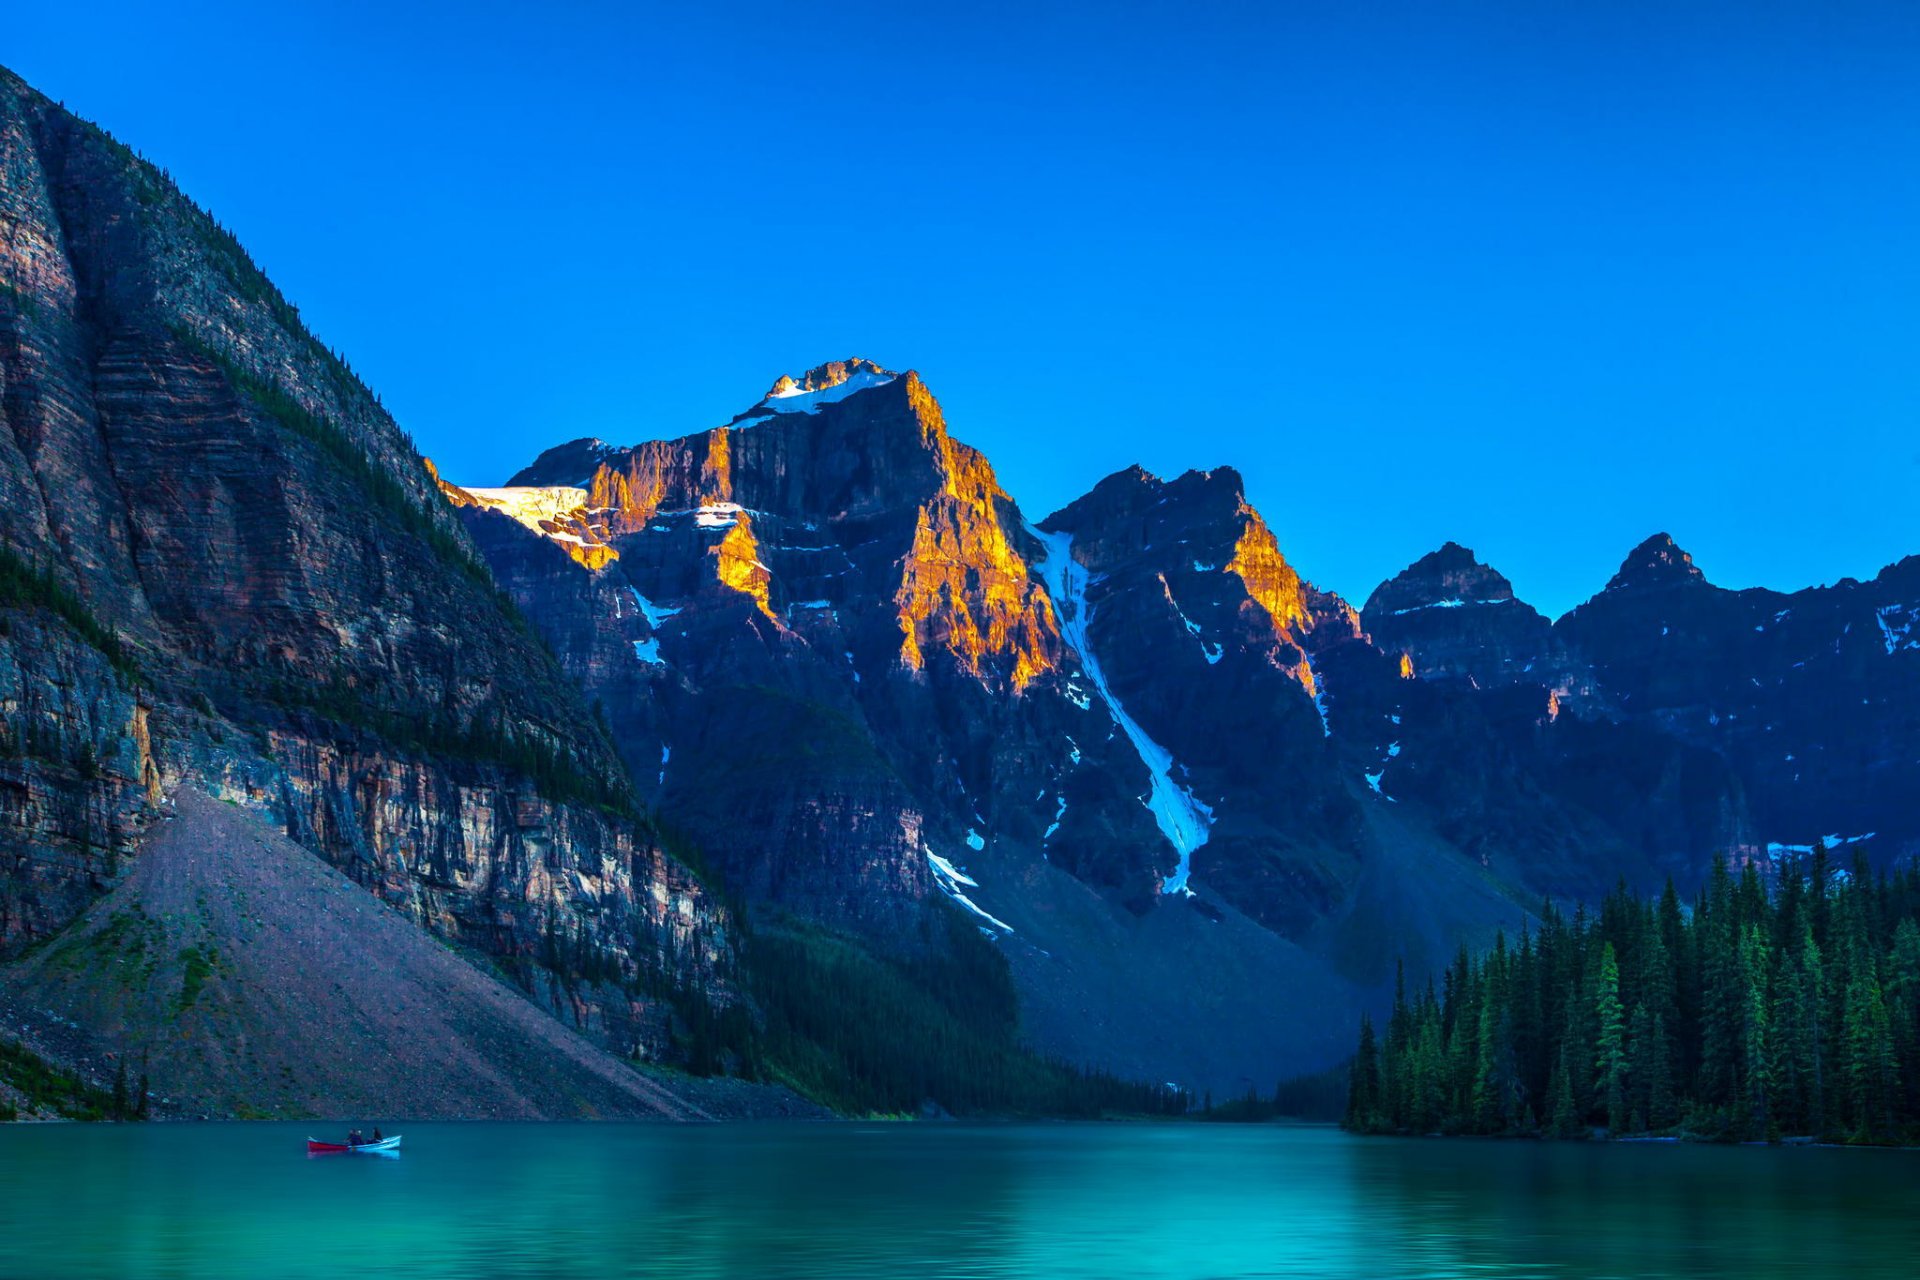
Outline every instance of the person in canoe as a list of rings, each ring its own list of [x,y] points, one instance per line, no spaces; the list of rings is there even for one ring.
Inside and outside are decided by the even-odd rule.
[[[350,1131],[348,1136],[347,1143],[350,1147],[356,1147],[364,1144],[364,1138],[362,1132],[357,1128]]]
[[[377,1125],[373,1131],[372,1140],[376,1144],[381,1142],[383,1138],[380,1128]]]

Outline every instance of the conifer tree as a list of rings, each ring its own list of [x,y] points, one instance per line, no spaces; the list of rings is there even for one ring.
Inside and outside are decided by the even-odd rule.
[[[1549,1136],[1558,1139],[1573,1139],[1586,1136],[1586,1129],[1576,1103],[1571,1085],[1573,1073],[1565,1047],[1555,1068],[1550,1088],[1552,1109]]]
[[[1605,1107],[1609,1132],[1617,1134],[1626,1131],[1628,1118],[1626,1093],[1627,1055],[1625,1018],[1619,996],[1619,971],[1614,944],[1609,941],[1604,943],[1595,998],[1595,1014],[1598,1027],[1595,1062],[1595,1093]]]
[[[1371,1017],[1362,1015],[1359,1045],[1351,1071],[1346,1127],[1357,1132],[1367,1132],[1379,1127],[1380,1087],[1380,1071]]]
[[[1410,1001],[1401,973],[1384,1047],[1365,1023],[1366,1052],[1355,1059],[1349,1126],[1384,1131],[1582,1136],[1601,1119],[1615,1134],[1646,1130],[1736,1141],[1792,1133],[1877,1143],[1920,1140],[1920,866],[1874,876],[1863,863],[1836,874],[1823,848],[1785,868],[1771,891],[1749,867],[1735,880],[1724,863],[1715,867],[1689,918],[1670,885],[1655,904],[1637,904],[1617,889],[1594,917],[1577,908],[1570,919],[1543,903],[1537,932],[1523,929],[1517,948],[1498,941],[1484,958],[1460,955]]]
[[[1847,993],[1845,1024],[1845,1042],[1847,1055],[1848,1115],[1855,1142],[1889,1141],[1892,1132],[1891,1107],[1894,1091],[1894,1060],[1890,1024],[1879,984],[1869,959],[1857,960]]]

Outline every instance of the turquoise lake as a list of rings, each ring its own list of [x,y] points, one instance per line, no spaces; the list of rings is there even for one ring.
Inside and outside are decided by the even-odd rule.
[[[7,1277],[296,1277],[359,1274],[407,1277],[905,1277],[1901,1276],[1920,1270],[1920,1152],[1352,1139],[1332,1129],[1154,1124],[991,1126],[877,1124],[523,1125],[406,1124],[401,1158],[305,1156],[309,1125],[0,1126],[0,1275]]]

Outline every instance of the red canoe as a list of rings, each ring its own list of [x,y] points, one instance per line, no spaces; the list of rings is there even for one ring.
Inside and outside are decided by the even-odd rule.
[[[354,1145],[339,1143],[322,1142],[308,1138],[307,1143],[307,1154],[332,1154],[355,1153],[386,1154],[397,1153],[401,1142],[401,1138],[397,1135],[382,1140]]]

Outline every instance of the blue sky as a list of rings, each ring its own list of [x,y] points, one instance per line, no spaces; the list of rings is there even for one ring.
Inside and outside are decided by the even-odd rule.
[[[1920,544],[1920,5],[1608,4],[770,6],[299,4],[37,5],[9,15],[0,61],[149,155],[222,219],[454,479],[496,483],[548,444],[586,434],[621,442],[717,425],[757,398],[778,374],[854,353],[923,372],[958,435],[990,453],[1009,492],[1039,517],[1135,460],[1161,474],[1232,462],[1303,573],[1354,598],[1448,537],[1472,546],[1554,614],[1597,590],[1636,541],[1668,529],[1718,583],[1791,587],[1872,573]]]

